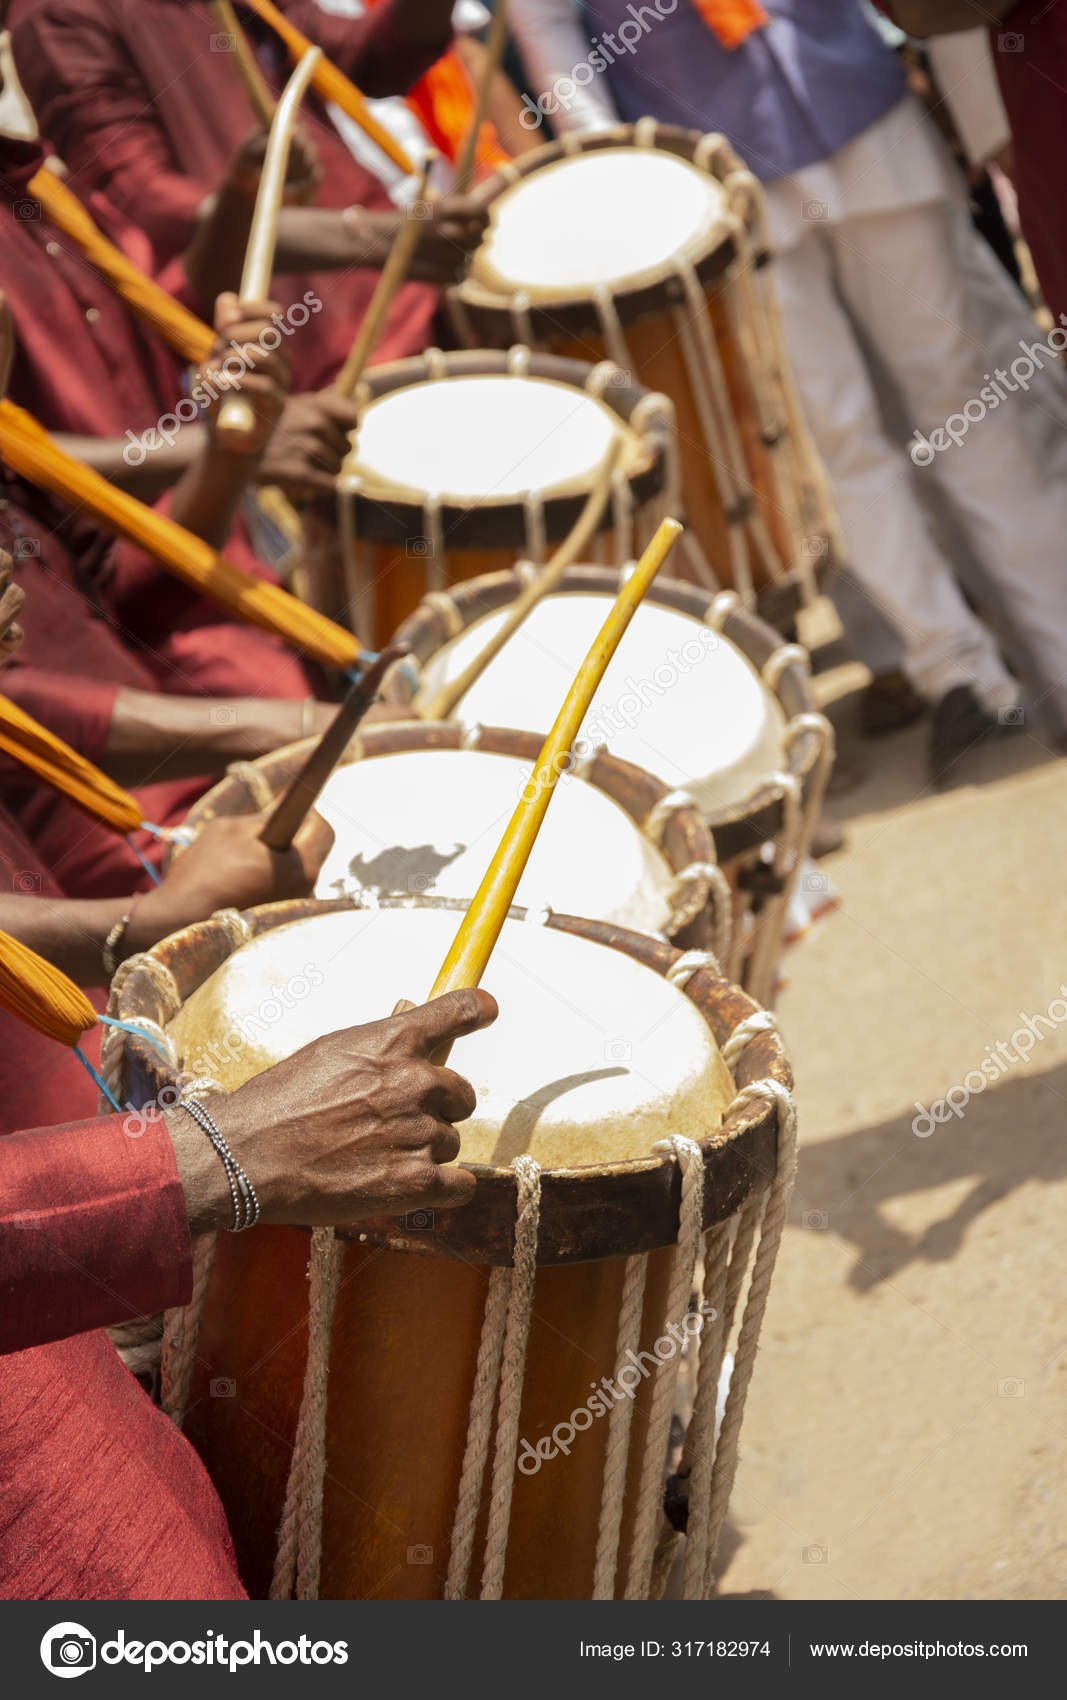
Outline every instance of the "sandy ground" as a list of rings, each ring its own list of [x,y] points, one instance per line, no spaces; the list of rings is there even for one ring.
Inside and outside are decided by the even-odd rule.
[[[940,796],[925,785],[925,725],[860,747],[855,732],[857,669],[819,680],[846,755],[871,765],[870,777],[828,811],[847,825],[847,848],[824,863],[841,893],[842,908],[790,955],[779,1015],[797,1076],[802,1144],[799,1177],[742,1434],[742,1459],[719,1565],[721,1595],[793,1598],[1040,1598],[1067,1594],[1067,1313],[1063,1305],[1067,1185],[1067,1019],[1041,1025],[1028,1060],[989,1062],[998,1078],[922,1139],[911,1130],[918,1100],[928,1106],[1011,1043],[1024,1015],[1044,1015],[1067,981],[1067,767],[1029,733],[969,759],[962,785]]]

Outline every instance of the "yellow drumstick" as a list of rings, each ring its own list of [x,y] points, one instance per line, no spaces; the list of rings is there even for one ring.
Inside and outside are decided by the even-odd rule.
[[[264,131],[270,131],[275,113],[275,101],[266,83],[247,37],[238,19],[231,0],[211,0],[211,7],[222,35],[231,37],[238,71],[258,122]]]
[[[498,939],[551,800],[554,789],[596,691],[626,629],[683,528],[673,519],[664,519],[627,582],[623,586],[577,674],[532,771],[529,782],[463,920],[430,993],[431,1000],[450,991],[478,986]]]
[[[312,47],[299,62],[280,98],[270,131],[245,258],[240,289],[242,301],[261,301],[267,297],[272,279],[278,220],[283,199],[291,143],[299,108],[316,66],[322,56],[319,49]],[[255,412],[247,400],[233,395],[225,400],[219,412],[219,428],[241,435],[249,435],[255,429]]]
[[[435,693],[417,693],[413,706],[419,717],[428,720],[444,720],[489,664],[522,625],[534,607],[545,597],[557,589],[569,567],[584,554],[596,533],[611,493],[613,477],[622,454],[623,437],[616,433],[595,484],[573,528],[542,570],[515,601],[507,617],[482,648],[454,679],[447,682]]]

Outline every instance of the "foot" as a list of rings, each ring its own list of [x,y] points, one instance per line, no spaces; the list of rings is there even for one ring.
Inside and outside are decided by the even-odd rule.
[[[971,685],[960,685],[950,690],[934,707],[929,744],[929,767],[931,779],[939,789],[955,781],[959,762],[964,756],[997,729],[997,718],[983,707]]]
[[[914,689],[904,673],[898,670],[873,677],[863,693],[860,706],[860,728],[863,736],[872,737],[897,731],[913,723],[923,715],[927,705]]]

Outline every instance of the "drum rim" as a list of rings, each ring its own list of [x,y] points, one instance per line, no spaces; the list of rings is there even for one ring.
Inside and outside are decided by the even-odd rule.
[[[623,811],[643,838],[651,842],[676,877],[694,865],[713,862],[714,847],[710,833],[695,803],[671,812],[660,837],[652,839],[646,824],[657,804],[670,794],[668,786],[646,770],[605,750],[598,753],[576,778],[603,793]],[[257,771],[276,796],[295,775],[318,740],[310,738],[284,746],[250,762],[238,764],[191,805],[182,825],[198,830],[215,816],[257,811],[255,797],[242,772],[247,767]],[[458,723],[412,719],[372,726],[359,732],[359,760],[371,760],[392,755],[433,750],[455,753],[464,749],[464,728]],[[472,752],[535,761],[543,746],[543,735],[524,729],[505,727],[480,727]],[[669,936],[683,949],[712,949],[716,930],[707,901],[696,916]],[[219,807],[229,800],[248,800],[250,810]],[[168,845],[167,858],[181,853],[181,845]]]
[[[406,643],[420,668],[460,630],[466,630],[474,621],[507,605],[522,591],[524,580],[514,568],[454,583],[446,592],[462,625],[450,631],[437,597],[423,600],[401,625],[391,641]],[[725,868],[735,861],[747,859],[782,828],[784,793],[782,786],[769,779],[758,784],[745,798],[709,819],[719,864]],[[753,612],[737,604],[723,620],[720,631],[736,645],[761,676],[769,658],[786,644],[777,631]],[[717,594],[700,586],[659,575],[644,600],[699,619],[702,623]],[[807,667],[798,658],[786,661],[771,691],[788,723],[799,715],[817,712]],[[587,594],[615,595],[619,584],[619,569],[582,563],[569,569],[552,595]],[[798,779],[805,795],[817,772],[821,743],[814,731],[804,731],[791,742],[784,756],[782,771]],[[394,689],[410,702],[417,687],[405,673],[397,672]]]
[[[552,1265],[594,1261],[650,1251],[676,1243],[682,1173],[672,1153],[650,1155],[578,1169],[544,1169],[542,1176],[538,1263]],[[492,1266],[509,1266],[513,1257],[515,1178],[511,1169],[471,1163],[466,1165],[479,1181],[474,1200],[462,1209],[437,1213],[429,1244],[402,1218],[369,1218],[341,1232],[342,1237],[410,1252],[461,1258]],[[129,959],[112,1000],[112,1013],[133,1024],[144,1019],[164,1028],[178,1011],[168,1003],[157,964],[169,971],[180,1006],[237,950],[232,924],[217,915],[170,935],[142,956]],[[704,1159],[703,1226],[728,1221],[748,1195],[774,1175],[777,1156],[777,1102],[761,1095],[730,1110],[721,1126],[699,1143]],[[369,908],[466,910],[467,900],[404,897],[363,906],[357,899],[292,899],[240,912],[243,929],[254,938],[297,921]],[[720,1048],[741,1022],[756,1014],[759,1005],[726,978],[701,967],[678,989],[698,1008]],[[661,975],[684,954],[675,947],[611,924],[552,914],[544,925],[623,952]],[[150,1038],[130,1032],[125,1042],[121,1096],[136,1107],[155,1102],[176,1077]],[[791,1092],[794,1078],[778,1034],[770,1030],[753,1036],[732,1070],[737,1089],[771,1078]],[[526,910],[513,907],[509,918],[526,920]]]
[[[595,363],[515,346],[509,348],[443,351],[434,349],[376,366],[362,379],[356,399],[361,406],[401,389],[454,377],[503,376],[539,378],[578,389],[621,419],[638,437],[641,453],[625,473],[636,505],[643,506],[663,493],[674,445],[672,416],[667,403],[610,362],[599,362],[604,381],[590,389],[589,380],[598,369]],[[441,529],[451,550],[474,546],[527,549],[526,508],[521,495],[474,501],[426,492],[367,493],[340,477],[337,490],[353,503],[358,536],[373,544],[398,547],[423,533],[423,518],[428,502],[439,503]],[[560,542],[575,524],[595,480],[595,472],[584,483],[540,499],[547,542]],[[610,503],[598,529],[609,530],[614,521]],[[632,421],[640,408],[639,423]]]
[[[483,209],[490,209],[499,196],[542,169],[585,154],[628,147],[667,152],[712,176],[711,165],[698,163],[696,156],[701,148],[724,167],[723,176],[747,168],[722,135],[676,126],[641,122],[584,135],[571,132],[503,166],[476,188],[474,198]],[[512,325],[514,303],[519,297],[534,326],[545,320],[555,335],[601,335],[601,325],[590,289],[541,296],[536,290],[508,289],[503,278],[495,289],[488,279],[470,273],[448,289],[447,298],[459,311]],[[684,298],[671,287],[677,276],[673,258],[629,275],[626,280],[608,285],[613,305],[624,325],[671,305],[680,305]],[[699,281],[706,289],[722,277],[739,256],[738,242],[726,223],[701,250],[697,243],[689,257]],[[758,252],[755,262],[763,263],[765,256]]]

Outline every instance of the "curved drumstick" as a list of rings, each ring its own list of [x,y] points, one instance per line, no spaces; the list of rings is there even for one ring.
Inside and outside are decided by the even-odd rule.
[[[397,291],[405,279],[421,233],[421,222],[417,209],[425,205],[428,199],[428,178],[437,154],[432,149],[426,155],[420,169],[413,202],[406,210],[406,216],[397,233],[350,351],[332,386],[334,392],[346,398],[353,398],[362,373],[379,340],[388,310]]]
[[[298,112],[316,65],[322,57],[320,49],[312,47],[299,62],[280,98],[270,131],[245,258],[240,288],[242,301],[259,301],[267,298],[272,278],[278,220],[283,198],[292,138]],[[219,427],[240,435],[248,435],[255,428],[255,415],[249,401],[233,395],[223,402],[219,415]]]
[[[211,0],[211,8],[222,35],[232,37],[238,72],[258,122],[264,131],[270,131],[275,113],[275,101],[266,83],[247,37],[238,19],[231,0]]]
[[[434,693],[417,692],[413,706],[417,714],[425,720],[444,720],[489,664],[522,625],[532,610],[543,598],[556,590],[569,567],[584,554],[596,533],[611,493],[613,477],[622,455],[623,437],[617,432],[596,481],[574,526],[542,570],[515,601],[506,619],[459,674]]]
[[[387,647],[347,693],[334,719],[309,753],[300,771],[296,774],[259,834],[259,840],[272,850],[282,852],[289,849],[297,833],[341,759],[356,729],[377,696],[385,675],[393,664],[411,652],[406,644]]]
[[[478,986],[502,929],[558,781],[594,695],[633,616],[684,527],[670,517],[662,521],[632,574],[622,588],[578,671],[532,771],[529,780],[486,873],[458,929],[452,945],[429,994],[430,1001],[453,990]],[[434,1054],[435,1063],[446,1061],[447,1049]]]

